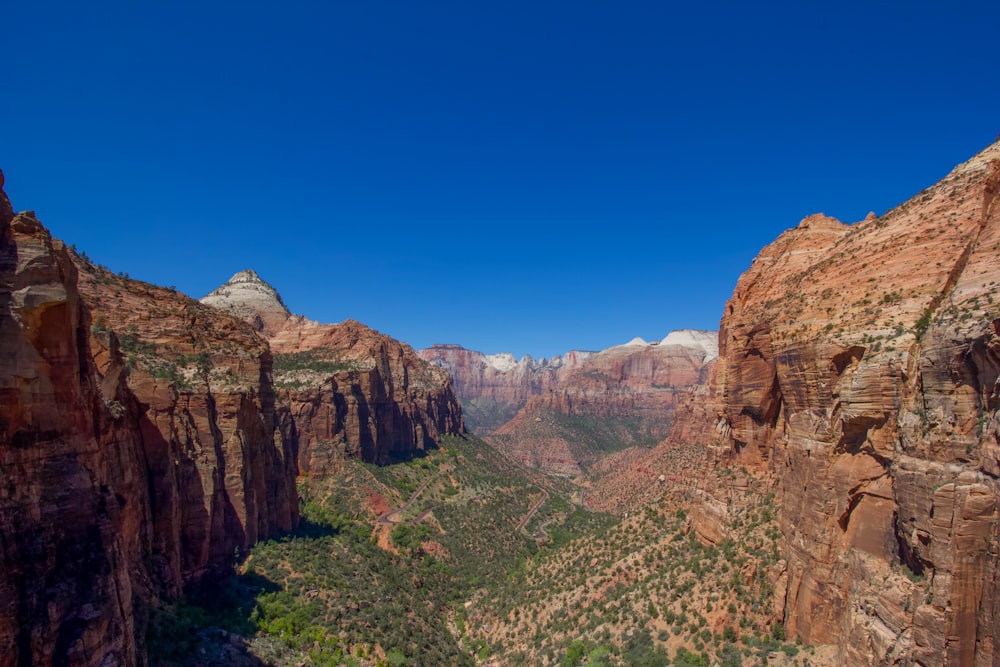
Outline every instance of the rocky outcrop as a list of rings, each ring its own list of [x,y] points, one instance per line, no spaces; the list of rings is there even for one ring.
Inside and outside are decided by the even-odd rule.
[[[277,406],[272,381],[272,356],[268,345],[248,324],[172,290],[124,278],[81,260],[79,289],[94,321],[91,349],[100,373],[112,373],[111,333],[119,340],[128,370],[127,382],[136,399],[152,511],[154,559],[163,589],[177,594],[186,582],[229,567],[235,551],[242,551],[263,538],[292,529],[299,519],[295,487],[297,470],[294,438],[285,438],[279,428],[284,410]]]
[[[727,439],[729,459],[771,476],[778,494],[787,579],[777,606],[788,630],[808,643],[837,643],[840,664],[986,665],[1000,661],[995,639],[1000,628],[998,497],[1000,493],[1000,424],[997,415],[1000,362],[1000,262],[1000,209],[995,205],[1000,184],[1000,145],[993,145],[915,198],[884,215],[849,226],[822,215],[811,216],[764,249],[741,279],[725,309],[720,335],[717,434]]]
[[[595,353],[583,351],[572,351],[546,359],[537,360],[527,355],[518,360],[509,353],[488,355],[451,344],[440,344],[417,351],[421,358],[448,371],[456,393],[462,404],[468,428],[477,434],[486,435],[511,419],[529,398],[540,395],[560,384],[567,376]]]
[[[246,325],[173,292],[118,277],[80,260],[79,274],[71,253],[28,212],[14,216],[6,195],[0,197],[0,468],[4,481],[0,501],[0,664],[135,665],[143,662],[142,638],[149,601],[178,595],[186,583],[230,566],[234,551],[297,523],[294,455],[276,435],[268,346]]]
[[[294,442],[298,453],[298,468],[301,473],[316,476],[338,471],[346,456],[381,464],[407,457],[434,445],[442,435],[464,433],[463,415],[446,372],[423,361],[411,347],[349,319],[340,324],[320,324],[301,316],[289,315],[276,290],[249,269],[203,298],[202,302],[240,317],[266,335],[275,358],[275,382],[280,390],[279,403],[288,409],[278,422],[285,441]]]
[[[692,387],[706,382],[710,363],[717,355],[717,336],[715,332],[675,331],[661,341],[649,344],[640,339],[596,353],[570,373],[554,388],[529,400],[513,419],[488,437],[491,442],[526,464],[561,474],[575,474],[608,453],[632,445],[651,447],[669,434],[678,400]]]
[[[222,309],[251,324],[255,330],[269,337],[280,330],[291,314],[275,288],[265,281],[251,268],[239,272],[230,278],[227,282],[204,297],[200,301],[204,304]]]
[[[289,405],[298,444],[300,470],[303,474],[322,475],[336,470],[345,456],[382,464],[394,459],[405,458],[434,445],[442,435],[464,433],[462,410],[453,392],[447,372],[424,361],[407,345],[351,320],[335,325],[323,325],[294,315],[270,340],[278,365],[276,381],[281,389],[281,400]]]
[[[0,497],[0,665],[51,664],[137,664],[135,596],[144,584],[140,557],[148,524],[137,429],[121,420],[121,411],[130,409],[128,393],[113,378],[102,386],[88,350],[89,316],[75,287],[76,273],[65,247],[45,230],[31,212],[13,216],[7,197],[0,192],[0,468],[3,480]]]

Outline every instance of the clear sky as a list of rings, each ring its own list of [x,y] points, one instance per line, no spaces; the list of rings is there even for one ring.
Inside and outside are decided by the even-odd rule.
[[[109,268],[200,297],[241,269],[253,268],[277,288],[292,311],[327,323],[352,317],[417,347],[448,341],[481,351],[549,356],[571,349],[600,349],[639,336],[654,340],[677,328],[715,329],[738,277],[764,245],[817,210],[850,222],[898,205],[991,142],[1000,134],[1000,72],[996,47],[1000,2],[572,2],[190,1],[6,2],[0,67],[0,162],[15,209],[34,209],[51,230]]]

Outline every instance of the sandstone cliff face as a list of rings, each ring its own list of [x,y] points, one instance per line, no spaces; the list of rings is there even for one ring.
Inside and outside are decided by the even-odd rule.
[[[53,239],[30,212],[13,216],[8,199],[0,192],[0,468],[4,482],[0,492],[0,665],[47,664],[136,664],[134,594],[143,586],[140,557],[147,508],[143,501],[144,481],[135,444],[138,432],[120,421],[108,404],[128,400],[113,380],[102,388],[88,350],[89,318],[75,287],[76,272],[62,243]]]
[[[781,505],[782,547],[788,565],[777,606],[790,632],[810,643],[838,643],[841,664],[985,665],[1000,662],[1000,647],[994,646],[1000,623],[997,577],[1000,536],[997,511],[1000,468],[997,419],[1000,331],[1000,214],[996,202],[1000,181],[1000,145],[994,145],[912,200],[885,215],[849,226],[821,215],[809,217],[766,248],[740,280],[724,314],[720,335],[717,433],[728,439],[731,460],[772,475]]]
[[[464,433],[462,410],[452,390],[448,373],[423,361],[409,346],[351,320],[335,325],[323,325],[294,315],[270,340],[279,365],[276,381],[281,388],[281,400],[289,405],[298,444],[300,470],[303,474],[323,475],[337,470],[344,457],[349,456],[380,464],[405,457],[434,445],[442,435]]]
[[[675,408],[687,389],[706,382],[709,364],[717,355],[716,332],[674,332],[661,342],[649,344],[639,339],[595,354],[570,373],[554,388],[529,400],[513,419],[489,436],[490,441],[524,463],[560,474],[576,474],[608,452],[633,444],[652,446],[667,436],[673,423]]]
[[[488,434],[507,422],[531,397],[540,395],[560,384],[567,376],[595,353],[583,351],[571,351],[563,355],[537,361],[528,355],[517,360],[509,353],[488,355],[456,345],[439,344],[417,352],[421,358],[448,371],[456,394],[462,402],[467,424],[472,431],[480,435]]]
[[[133,665],[141,663],[145,615],[150,599],[179,594],[184,583],[230,565],[234,551],[279,530],[291,529],[297,520],[293,454],[275,435],[268,347],[247,326],[172,292],[120,278],[81,261],[81,277],[70,253],[29,213],[13,216],[7,197],[0,192],[0,470],[5,481],[0,497],[0,664]]]
[[[124,278],[81,261],[79,290],[94,319],[91,349],[102,375],[108,373],[110,332],[116,333],[129,367],[128,384],[137,399],[142,451],[147,468],[153,529],[152,553],[163,588],[175,595],[186,582],[229,567],[235,550],[244,550],[261,539],[293,528],[298,522],[295,482],[297,471],[293,439],[285,438],[278,428],[282,410],[276,407],[269,346],[247,324],[171,290]]]

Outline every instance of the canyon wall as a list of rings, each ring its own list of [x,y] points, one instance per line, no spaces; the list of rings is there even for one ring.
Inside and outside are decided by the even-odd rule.
[[[149,486],[153,542],[152,561],[163,589],[177,595],[186,583],[229,568],[235,551],[244,551],[259,540],[293,528],[298,522],[295,443],[278,429],[285,409],[276,405],[272,376],[272,356],[267,343],[247,324],[172,290],[129,279],[79,259],[79,290],[94,322],[90,339],[91,352],[101,375],[118,372],[111,364],[111,339],[118,339],[127,367],[127,382],[138,404],[137,420]]]
[[[65,248],[29,212],[14,216],[6,196],[0,190],[0,472],[5,483],[0,488],[0,665],[51,664],[137,664],[135,597],[145,586],[140,557],[147,543],[148,510],[137,426],[121,418],[135,403],[114,376],[102,383],[92,362],[88,343],[90,322],[75,286],[76,272]]]
[[[6,195],[0,194],[0,471],[5,482],[0,499],[0,665],[135,665],[144,662],[143,638],[150,605],[162,596],[177,597],[186,584],[230,568],[236,550],[296,525],[295,454],[277,432],[269,349],[249,326],[173,292],[116,276],[75,256],[29,212],[14,216]]]
[[[660,342],[648,343],[640,339],[596,353],[567,375],[554,387],[538,396],[531,397],[515,417],[487,437],[488,441],[527,465],[560,474],[576,475],[608,454],[631,446],[652,447],[669,434],[678,402],[690,388],[706,383],[711,362],[717,355],[717,336],[716,332],[674,331]]]
[[[546,359],[537,360],[527,355],[518,360],[508,353],[488,355],[456,345],[439,344],[417,352],[421,358],[446,370],[452,379],[455,393],[461,401],[467,424],[474,433],[484,435],[492,432],[511,419],[531,397],[540,395],[560,384],[567,376],[595,353],[584,351],[572,351]]]
[[[463,415],[447,372],[422,360],[411,347],[350,319],[340,324],[321,324],[303,317],[289,314],[276,290],[252,270],[242,271],[201,300],[217,309],[236,315],[266,335],[275,359],[274,381],[279,391],[278,402],[289,409],[278,424],[286,439],[296,442],[299,472],[313,476],[337,472],[347,456],[378,464],[408,457],[434,445],[442,435],[464,433]]]
[[[337,470],[345,456],[380,464],[405,458],[435,445],[442,435],[464,433],[463,412],[453,392],[447,372],[424,361],[407,345],[351,320],[338,324],[323,325],[298,317],[292,317],[269,341],[283,368],[276,376],[283,403],[288,403],[297,434],[300,472],[310,475],[323,475]]]
[[[805,643],[837,643],[840,664],[990,665],[1000,663],[1000,649],[994,641],[1000,627],[998,496],[1000,492],[1000,425],[997,414],[1000,361],[1000,211],[995,203],[1000,185],[1000,145],[993,145],[911,200],[884,215],[848,226],[821,215],[811,216],[763,250],[741,279],[725,308],[721,329],[715,417],[711,433],[727,442],[725,457],[772,480],[780,500],[781,546],[788,568],[778,585],[777,616]]]

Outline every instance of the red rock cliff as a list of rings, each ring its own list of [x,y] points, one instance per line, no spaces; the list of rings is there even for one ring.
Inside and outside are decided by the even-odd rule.
[[[526,464],[560,473],[577,474],[581,465],[591,463],[611,450],[635,443],[651,445],[667,436],[673,422],[676,405],[687,389],[706,382],[709,362],[716,357],[717,337],[715,332],[677,331],[658,343],[648,344],[641,340],[607,349],[588,358],[575,370],[566,375],[557,386],[529,400],[513,419],[495,431],[488,439]]]
[[[528,355],[517,361],[510,353],[488,355],[456,345],[439,344],[417,352],[421,358],[448,371],[458,397],[462,402],[468,426],[477,434],[484,435],[493,431],[509,420],[531,397],[541,395],[560,384],[567,376],[595,353],[583,351],[570,351],[563,355],[537,361]]]
[[[729,442],[732,460],[771,472],[781,503],[782,549],[788,565],[777,606],[790,632],[809,643],[837,643],[841,664],[991,665],[1000,663],[1000,589],[998,585],[1000,462],[997,377],[1000,370],[1000,211],[996,203],[1000,180],[1000,145],[993,145],[931,188],[886,215],[848,226],[821,215],[809,217],[765,248],[739,282],[722,318],[717,394],[721,432]]]
[[[271,339],[271,346],[282,368],[277,377],[283,401],[288,402],[298,440],[300,470],[305,474],[320,475],[336,470],[345,456],[357,457],[369,462],[384,463],[434,445],[443,434],[461,434],[464,430],[462,411],[452,390],[448,373],[420,359],[411,347],[352,320],[334,325],[323,325],[293,315]]]
[[[178,595],[183,583],[230,564],[234,549],[296,524],[294,455],[275,437],[268,347],[246,326],[172,292],[136,283],[87,266],[78,286],[78,272],[69,252],[28,212],[14,217],[7,197],[0,192],[0,465],[5,483],[0,491],[0,664],[140,665],[146,602],[160,595]],[[121,334],[127,359],[121,355],[115,331]]]
[[[148,472],[153,528],[153,553],[166,589],[177,593],[186,582],[229,567],[235,550],[244,550],[261,539],[295,527],[299,518],[295,482],[297,472],[294,441],[283,437],[277,426],[282,412],[276,407],[269,346],[247,324],[172,290],[128,279],[81,261],[80,290],[95,322],[91,346],[100,371],[106,372],[108,331],[117,333],[129,367],[128,383],[137,400],[142,450]]]
[[[135,446],[137,430],[122,422],[116,408],[129,401],[113,381],[102,388],[88,346],[90,321],[76,288],[76,272],[64,246],[52,237],[30,212],[13,216],[7,197],[0,192],[0,468],[4,482],[0,491],[0,665],[49,664],[136,664],[134,597],[143,585],[140,558],[147,518],[140,458]]]

